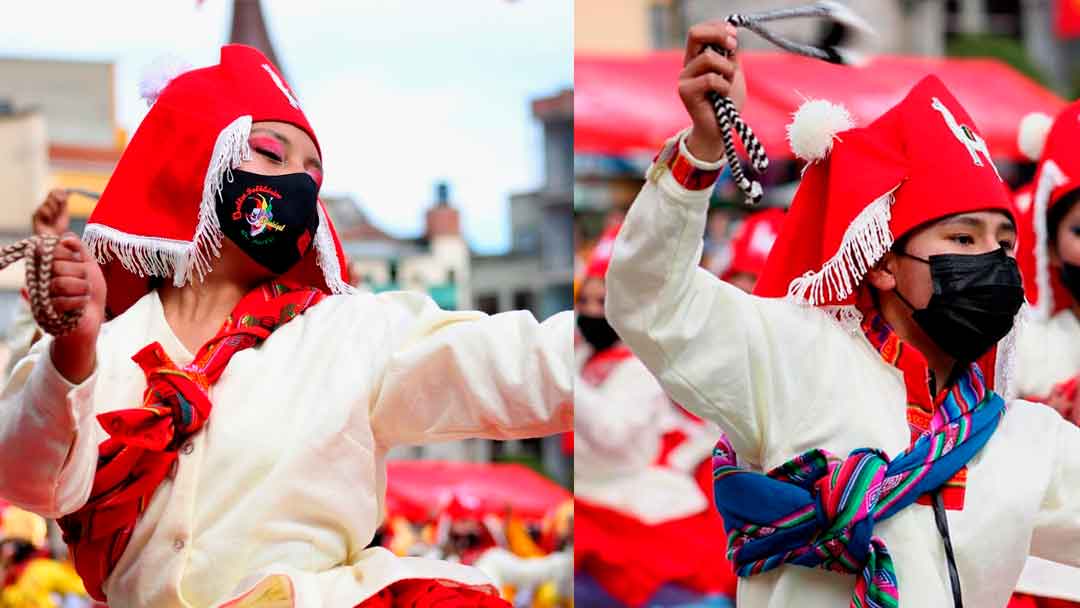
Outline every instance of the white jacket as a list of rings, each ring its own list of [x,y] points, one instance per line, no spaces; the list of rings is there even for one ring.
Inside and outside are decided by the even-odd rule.
[[[1017,369],[1018,395],[1045,399],[1057,384],[1066,381],[1080,373],[1080,321],[1071,309],[1065,309],[1047,320],[1026,319],[1021,325],[1017,341]]]
[[[603,382],[595,386],[578,375],[574,394],[575,434],[574,487],[575,497],[626,513],[648,524],[656,524],[700,513],[709,507],[708,500],[688,473],[656,465],[662,434],[673,426],[672,419],[678,414],[655,378],[637,358],[631,357],[618,363]]]
[[[382,295],[331,296],[273,333],[260,347],[238,352],[210,392],[214,408],[207,426],[182,447],[175,477],[162,483],[135,528],[131,541],[104,587],[111,608],[215,606],[250,590],[298,607],[353,606],[398,579],[435,577],[471,585],[490,584],[479,570],[447,562],[397,557],[383,548],[365,549],[384,516],[385,452],[396,445],[474,437],[515,438],[566,431],[571,427],[572,315],[564,312],[541,324],[525,311],[493,315],[442,311],[427,297],[401,292]],[[0,495],[23,507],[51,518],[75,511],[88,500],[100,442],[107,436],[94,417],[101,412],[140,406],[147,381],[130,356],[155,340],[179,366],[194,358],[169,329],[157,292],[152,292],[103,328],[98,344],[96,372],[80,386],[71,386],[58,374],[47,352],[53,340],[44,338],[16,368],[0,400]]]
[[[1059,312],[1048,320],[1027,319],[1021,326],[1017,339],[1017,361],[1016,378],[1019,395],[1042,398],[1048,397],[1055,385],[1066,381],[1080,373],[1080,323],[1071,308]],[[1037,558],[1030,557],[1016,586],[1019,591],[1044,597],[1052,597],[1080,601],[1080,570]]]
[[[766,471],[811,448],[823,448],[842,456],[857,448],[874,447],[894,455],[909,447],[910,435],[905,413],[906,394],[900,370],[886,364],[861,333],[847,330],[825,312],[786,300],[752,297],[698,268],[710,191],[688,191],[664,170],[654,172],[632,206],[619,234],[607,279],[607,317],[623,339],[658,378],[670,396],[688,409],[721,425],[745,464]],[[965,509],[947,513],[966,606],[1005,607],[1028,553],[1076,565],[1080,563],[1080,431],[1045,406],[1014,401],[988,444],[969,464]],[[944,607],[952,604],[943,546],[930,507],[913,505],[875,527],[895,559],[902,606]],[[856,576],[789,565],[739,581],[737,604],[742,608],[835,608],[849,603]]]

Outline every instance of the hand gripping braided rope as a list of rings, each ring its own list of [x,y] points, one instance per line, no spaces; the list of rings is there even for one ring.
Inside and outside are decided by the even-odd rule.
[[[54,236],[34,236],[3,247],[0,251],[0,270],[22,259],[26,260],[26,284],[34,319],[42,330],[54,336],[61,336],[71,332],[77,325],[82,315],[82,309],[58,313],[52,306],[49,293],[52,276],[52,266],[55,249],[60,239]]]
[[[767,22],[795,18],[818,17],[867,32],[873,31],[865,22],[846,7],[830,0],[820,0],[812,4],[800,7],[780,9],[749,14],[733,14],[727,17],[727,22],[735,27],[748,29],[786,51],[837,64],[853,64],[856,58],[851,51],[838,46],[818,47],[799,43],[785,38],[767,29],[763,24]],[[758,203],[764,194],[760,182],[748,178],[740,165],[732,133],[733,129],[749,155],[750,163],[755,173],[761,174],[768,168],[768,159],[764,147],[741,117],[731,100],[711,91],[709,97],[716,113],[718,123],[721,129],[726,161],[731,170],[733,181],[752,203]],[[711,49],[727,57],[731,57],[731,52],[710,44]]]

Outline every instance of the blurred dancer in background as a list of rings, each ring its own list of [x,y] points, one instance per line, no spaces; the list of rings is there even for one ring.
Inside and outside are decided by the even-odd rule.
[[[698,461],[691,460],[686,468],[671,467],[667,460],[676,459],[705,428],[674,405],[644,364],[622,343],[604,317],[605,276],[618,226],[609,227],[594,249],[576,299],[577,325],[584,342],[578,346],[579,373],[575,389],[575,535],[576,602],[580,606],[623,605],[673,605],[704,594],[730,595],[735,581],[715,542],[724,532],[712,509],[707,495],[698,487],[691,473]],[[666,446],[672,434],[680,435],[680,441]],[[710,448],[716,436],[706,437]],[[700,559],[706,551],[714,557]]]

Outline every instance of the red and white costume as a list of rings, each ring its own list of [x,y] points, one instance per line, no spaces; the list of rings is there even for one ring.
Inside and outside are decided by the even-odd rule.
[[[384,548],[366,548],[384,518],[385,455],[393,446],[473,437],[516,438],[563,432],[571,427],[572,317],[564,312],[540,324],[526,311],[493,315],[440,309],[430,298],[414,293],[354,294],[343,278],[344,259],[330,220],[320,206],[320,223],[313,247],[288,277],[333,294],[282,326],[258,347],[239,352],[207,392],[215,405],[208,424],[179,448],[177,465],[156,490],[104,586],[110,608],[242,606],[344,607],[385,599],[381,592],[397,581],[427,579],[437,586],[495,593],[486,576],[474,568],[442,561],[397,557]],[[263,56],[250,47],[226,46],[219,65],[183,73],[167,84],[132,140],[87,227],[86,238],[105,269],[111,320],[100,330],[95,373],[76,387],[59,375],[48,353],[53,340],[44,337],[16,367],[0,398],[0,495],[48,518],[72,513],[89,501],[100,444],[107,436],[95,416],[140,405],[148,381],[131,356],[155,340],[178,366],[194,357],[169,327],[157,292],[149,289],[150,275],[182,284],[210,271],[222,236],[215,226],[213,204],[223,179],[249,154],[248,134],[254,121],[288,121],[315,137],[290,89]]]
[[[860,329],[860,312],[853,301],[866,270],[879,260],[897,238],[925,222],[956,213],[1008,206],[1007,194],[972,126],[968,117],[938,80],[928,77],[890,112],[862,129],[840,116],[812,160],[756,292],[769,297],[750,296],[699,267],[710,188],[723,163],[705,163],[690,156],[682,136],[670,141],[648,172],[648,180],[630,209],[618,239],[607,281],[607,318],[671,396],[694,413],[717,423],[729,438],[745,467],[766,472],[813,448],[843,455],[870,446],[891,455],[909,448],[913,432],[905,372],[886,362]],[[963,509],[947,511],[965,605],[987,607],[1006,605],[1029,553],[1080,566],[1080,432],[1043,405],[1021,403],[1009,407],[996,433],[968,467]],[[952,602],[940,536],[931,507],[915,503],[874,527],[894,557],[903,606],[950,606]],[[850,604],[855,576],[788,565],[739,581],[736,603],[741,608],[787,607],[834,608]],[[1007,347],[998,356],[980,362],[990,386],[1010,400]]]
[[[688,417],[667,397],[658,381],[624,344],[618,343],[598,353],[585,343],[578,346],[578,373],[575,388],[575,567],[592,575],[609,593],[629,606],[640,605],[665,583],[677,583],[705,592],[731,592],[734,580],[725,563],[698,559],[694,554],[715,542],[715,535],[724,533],[711,504],[711,493],[705,494],[692,476],[693,468],[707,455],[697,448],[699,435],[710,448],[717,438],[705,425]],[[615,231],[611,231],[597,246],[584,280],[601,280],[606,272]],[[687,461],[681,468],[668,465],[669,461]],[[677,445],[669,440],[673,437],[681,438]]]
[[[1032,159],[1040,161],[1034,181],[1017,192],[1016,201],[1020,211],[1021,247],[1017,257],[1025,277],[1025,293],[1033,307],[1033,314],[1022,327],[1018,342],[1018,364],[1017,374],[1019,395],[1041,399],[1047,398],[1054,387],[1075,378],[1080,372],[1080,322],[1072,308],[1076,303],[1060,279],[1059,270],[1050,264],[1051,235],[1047,234],[1047,217],[1064,195],[1080,187],[1080,155],[1075,148],[1080,132],[1080,102],[1074,102],[1065,108],[1051,124],[1048,118],[1041,133],[1021,133],[1039,141],[1032,151],[1039,153]],[[1027,131],[1039,131],[1037,124],[1028,127]],[[1028,119],[1027,123],[1038,122]]]
[[[1051,237],[1048,233],[1047,217],[1064,195],[1080,187],[1080,156],[1075,149],[1080,133],[1080,101],[1068,105],[1054,120],[1044,115],[1030,115],[1021,123],[1019,147],[1033,160],[1039,163],[1034,181],[1018,189],[1014,196],[1018,211],[1019,246],[1017,260],[1024,275],[1025,293],[1032,307],[1029,315],[1020,326],[1017,339],[1017,358],[1016,381],[1020,397],[1043,401],[1058,387],[1075,383],[1080,373],[1080,321],[1073,309],[1074,299],[1060,279],[1059,270],[1050,264]],[[1033,557],[1028,562],[1017,586],[1019,591],[1042,598],[1065,599],[1080,602],[1080,570]]]

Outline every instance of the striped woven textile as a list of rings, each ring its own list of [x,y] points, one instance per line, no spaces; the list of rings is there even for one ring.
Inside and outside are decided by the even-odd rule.
[[[735,452],[725,437],[714,448],[713,462],[715,502],[728,530],[728,556],[739,576],[751,576],[787,564],[857,574],[850,606],[854,608],[899,607],[899,594],[895,566],[883,540],[873,535],[874,523],[888,518],[948,481],[982,448],[994,432],[1005,410],[1004,399],[986,388],[979,367],[974,364],[958,381],[958,390],[951,390],[942,409],[947,418],[922,435],[893,459],[878,449],[860,448],[843,460],[822,449],[810,450],[764,474],[737,467]]]

